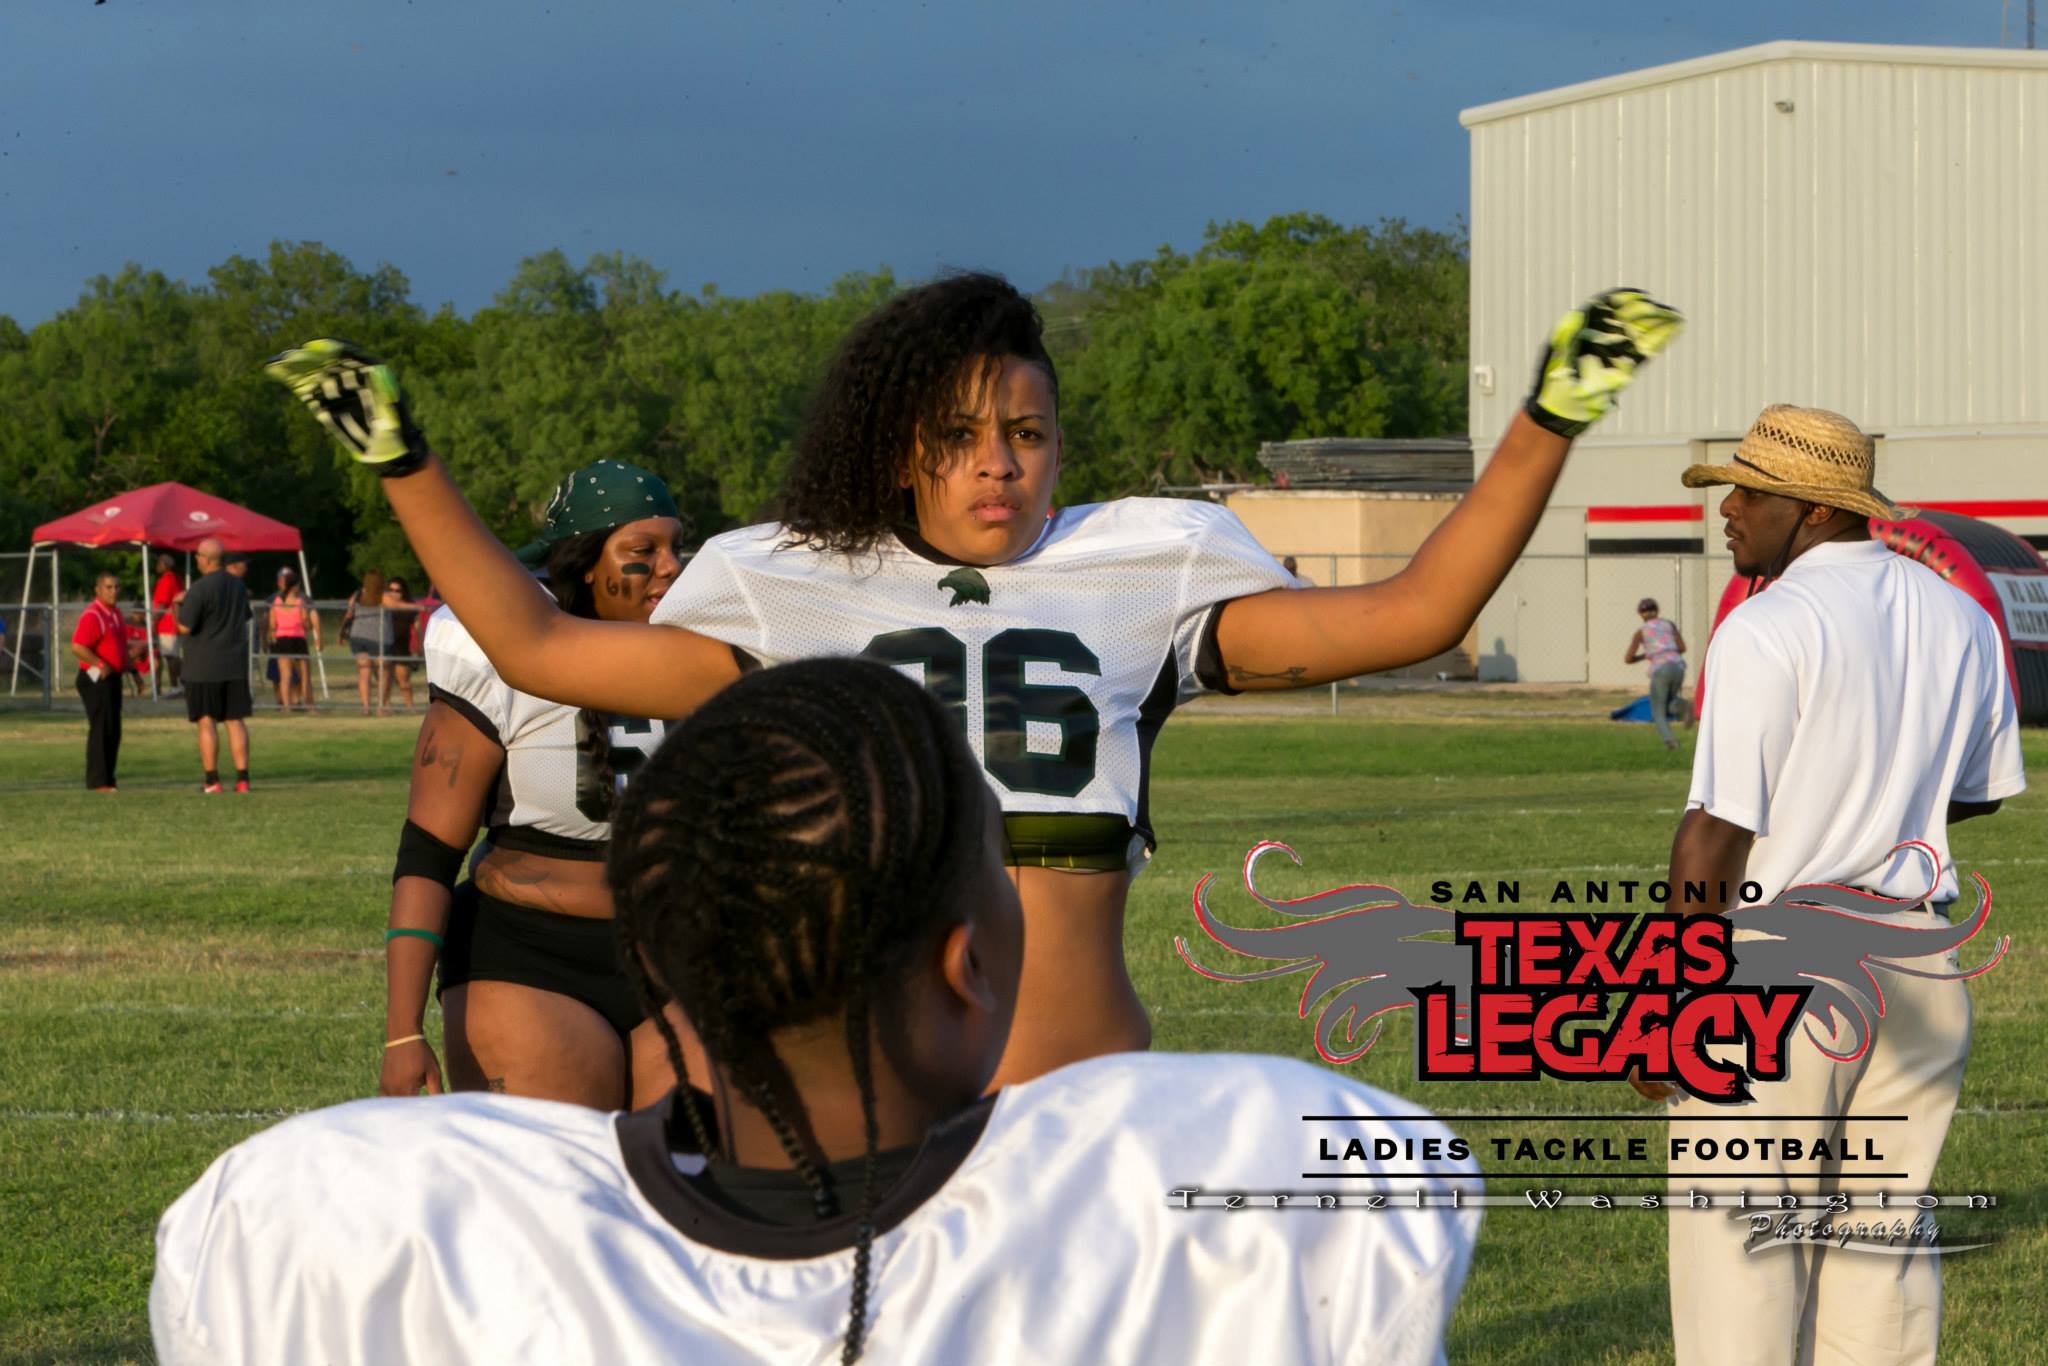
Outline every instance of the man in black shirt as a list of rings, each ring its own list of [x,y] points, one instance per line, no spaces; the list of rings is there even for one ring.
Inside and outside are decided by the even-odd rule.
[[[248,685],[250,605],[243,577],[247,561],[237,554],[230,562],[219,539],[207,538],[193,552],[202,576],[191,585],[178,611],[178,629],[184,640],[184,678],[188,718],[196,724],[204,777],[203,793],[219,794],[222,790],[217,764],[218,741],[214,723],[225,722],[236,773],[235,792],[249,792],[249,742],[245,720],[253,709]]]

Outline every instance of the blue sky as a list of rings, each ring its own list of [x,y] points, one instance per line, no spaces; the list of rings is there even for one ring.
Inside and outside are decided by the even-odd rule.
[[[1757,0],[1596,6],[1432,0],[980,4],[978,0],[836,4],[823,0],[602,3],[360,0],[348,6],[244,0],[10,0],[0,18],[0,311],[29,326],[72,303],[90,277],[133,261],[194,281],[230,253],[261,254],[272,239],[318,239],[364,266],[387,260],[406,273],[422,305],[482,306],[532,252],[622,250],[654,262],[680,288],[819,290],[843,272],[887,265],[909,278],[949,265],[996,268],[1034,289],[1066,269],[1197,244],[1205,221],[1310,209],[1350,223],[1395,216],[1439,226],[1464,210],[1468,189],[1464,106],[1779,38],[1991,46],[2000,41],[2000,0]]]

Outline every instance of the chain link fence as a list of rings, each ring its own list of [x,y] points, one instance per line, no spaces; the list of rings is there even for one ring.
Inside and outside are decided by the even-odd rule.
[[[251,697],[256,708],[272,710],[358,707],[366,713],[417,712],[427,706],[426,682],[420,646],[425,621],[439,602],[354,611],[345,599],[305,601],[298,610],[274,611],[274,602],[252,601],[247,636]],[[0,603],[0,667],[6,670],[5,700],[13,706],[50,707],[76,704],[70,676],[75,667],[68,643],[87,602],[21,603]],[[131,697],[151,696],[150,655],[155,657],[154,693],[159,699],[180,697],[183,641],[175,632],[159,632],[156,619],[125,601],[119,605],[133,632],[149,634],[131,641]]]
[[[1645,598],[1656,601],[1659,615],[1677,626],[1687,648],[1685,658],[1689,680],[1698,676],[1719,601],[1733,573],[1730,559],[1699,554],[1593,554],[1577,555],[1526,555],[1519,559],[1476,623],[1478,680],[1579,684],[1608,687],[1647,686],[1647,665],[1624,660],[1630,640],[1642,624],[1636,605]]]
[[[51,611],[47,604],[22,607],[17,603],[0,606],[0,664],[9,682],[9,695],[18,701],[44,707],[54,706],[58,681],[69,687],[69,678],[58,673],[52,663],[70,655],[60,644],[54,652],[50,643],[56,638],[51,623]]]
[[[1686,637],[1688,672],[1696,675],[1729,562],[1700,555],[1524,555],[1463,640],[1441,656],[1369,677],[1389,681],[1513,681],[1618,686],[1643,686],[1646,667],[1624,663],[1624,651],[1640,623],[1634,605],[1652,597]],[[276,710],[283,706],[409,712],[425,707],[426,691],[420,637],[436,601],[352,611],[348,600],[321,599],[307,603],[302,613],[274,614],[270,600],[253,601],[249,634],[250,686],[257,706]],[[85,602],[20,604],[21,567],[0,559],[0,591],[12,586],[12,598],[0,599],[0,665],[8,674],[7,698],[16,706],[74,705],[68,640]],[[1311,553],[1286,554],[1303,582],[1322,587],[1354,586],[1388,579],[1410,563],[1408,554]],[[178,664],[162,650],[156,666],[157,695],[175,695]],[[136,666],[142,695],[149,695],[147,660]],[[140,611],[123,602],[132,625],[145,630]],[[1341,685],[1331,685],[1333,708]]]
[[[1697,673],[1720,596],[1732,571],[1729,560],[1698,554],[1528,554],[1519,558],[1462,643],[1431,660],[1369,677],[1388,680],[1572,683],[1608,687],[1644,686],[1647,666],[1624,660],[1629,641],[1642,622],[1635,609],[1644,597],[1657,600],[1660,615],[1676,624],[1687,642],[1689,672]],[[1408,554],[1281,553],[1305,582],[1322,587],[1369,584],[1391,578],[1411,562]]]

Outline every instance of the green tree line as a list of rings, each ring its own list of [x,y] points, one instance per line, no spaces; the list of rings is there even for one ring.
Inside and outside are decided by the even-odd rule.
[[[602,456],[634,460],[669,478],[697,539],[767,515],[813,384],[848,325],[904,284],[886,270],[846,275],[820,294],[773,291],[746,298],[674,291],[648,262],[609,252],[578,266],[557,250],[526,259],[491,304],[469,317],[420,309],[403,274],[388,264],[365,271],[318,243],[275,243],[262,261],[235,255],[194,285],[136,265],[93,279],[75,306],[28,330],[0,315],[0,549],[23,550],[35,525],[132,487],[176,479],[300,527],[321,595],[341,593],[359,569],[418,570],[376,489],[258,369],[263,358],[315,335],[347,336],[400,367],[420,420],[491,528],[511,545],[529,538],[549,490],[564,471]],[[1070,272],[1038,296],[1061,377],[1066,450],[1060,497],[1068,504],[1219,479],[1257,479],[1260,441],[1319,436],[1432,436],[1464,430],[1468,268],[1463,229],[1344,225],[1298,213],[1265,222],[1212,224],[1198,249]]]

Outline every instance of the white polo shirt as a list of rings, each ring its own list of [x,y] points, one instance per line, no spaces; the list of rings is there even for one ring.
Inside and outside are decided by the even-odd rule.
[[[1825,543],[1803,553],[1772,586],[1734,609],[1713,635],[1708,652],[1702,715],[1688,805],[1757,834],[1745,871],[1767,901],[1792,886],[1829,881],[1914,900],[1928,893],[1926,860],[1896,846],[1915,840],[1931,847],[1943,867],[1931,901],[1953,901],[1959,893],[1945,834],[1949,801],[1991,801],[2015,795],[2025,787],[2013,694],[1996,625],[1977,603],[1924,566],[1871,541]]]

